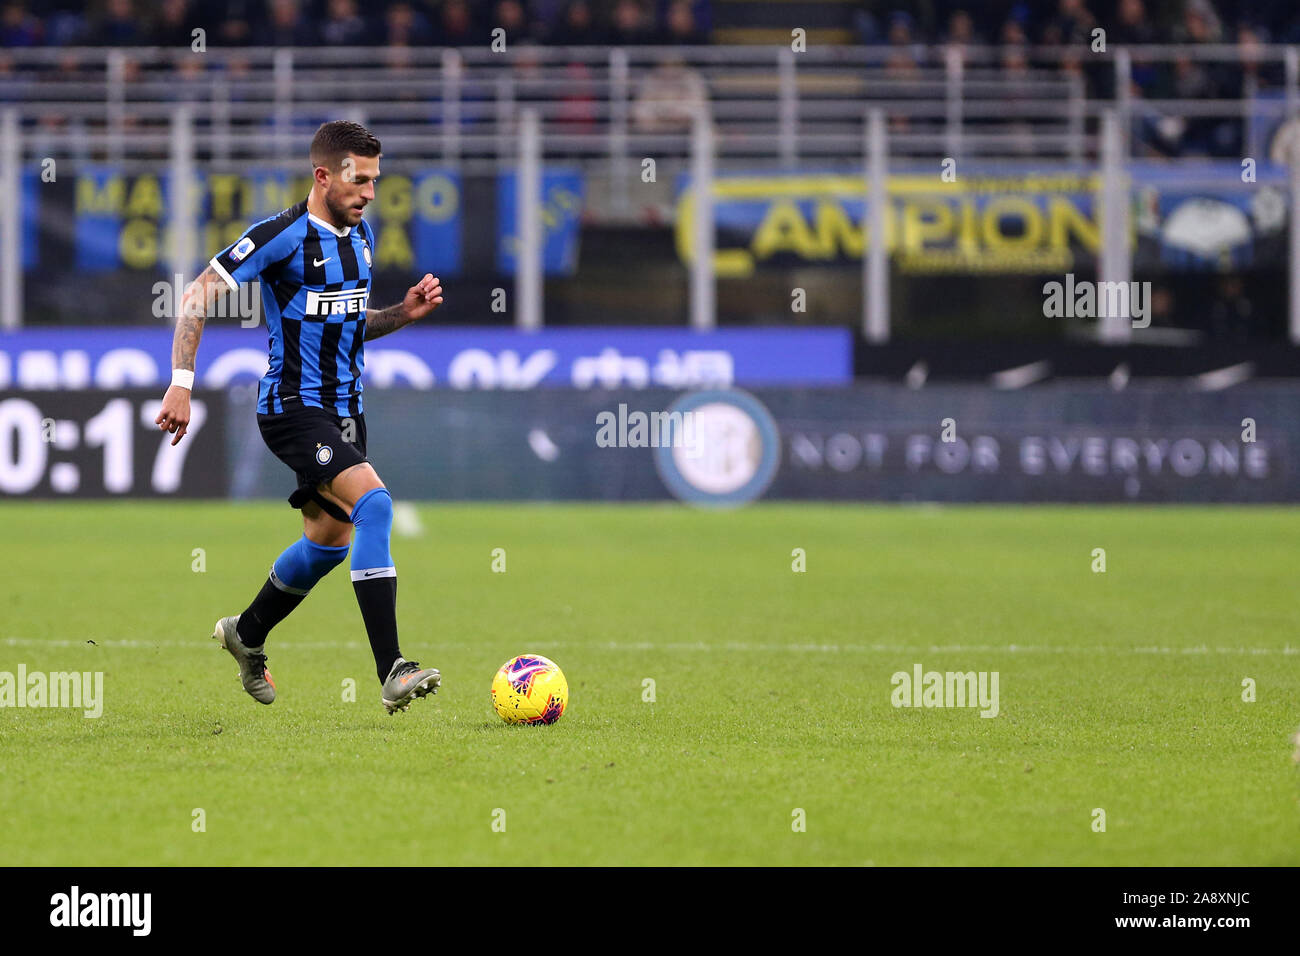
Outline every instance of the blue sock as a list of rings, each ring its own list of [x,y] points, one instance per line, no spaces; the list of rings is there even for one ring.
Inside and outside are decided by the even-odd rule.
[[[300,604],[312,587],[333,568],[343,561],[349,550],[348,546],[334,547],[319,545],[304,536],[290,546],[277,558],[266,581],[258,595],[240,617],[237,627],[239,638],[247,647],[261,647],[269,631]]]
[[[352,510],[351,517],[355,530],[351,559],[352,580],[367,579],[377,577],[396,577],[390,550],[390,540],[393,517],[392,497],[385,487],[373,489],[361,496]]]
[[[363,495],[353,508],[351,518],[356,530],[351,559],[351,578],[375,659],[378,678],[383,683],[400,655],[395,613],[397,579],[390,548],[390,540],[393,515],[391,494],[384,488],[375,488]]]

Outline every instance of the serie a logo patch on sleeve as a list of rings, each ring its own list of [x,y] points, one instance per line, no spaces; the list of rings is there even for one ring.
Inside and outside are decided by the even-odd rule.
[[[231,251],[230,256],[231,260],[235,262],[241,261],[249,255],[255,248],[255,242],[249,237],[245,237],[238,242]]]

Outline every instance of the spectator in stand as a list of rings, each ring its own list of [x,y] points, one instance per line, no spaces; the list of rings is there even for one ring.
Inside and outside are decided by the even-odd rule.
[[[892,77],[911,78],[916,74],[924,59],[924,47],[914,41],[915,20],[908,14],[903,12],[894,12],[890,18],[889,35],[890,51],[886,59],[886,70]]]
[[[1018,45],[1004,46],[999,57],[1003,79],[1009,81],[1009,90],[1005,98],[1009,103],[1024,102],[1028,98],[1021,92],[1025,87],[1030,71],[1030,65],[1025,47]],[[1008,109],[1008,122],[1002,126],[1002,131],[1012,137],[1008,144],[1007,149],[1012,152],[1020,152],[1028,155],[1034,153],[1034,140],[1032,123],[1019,117],[1018,113]]]
[[[569,4],[569,0],[527,0],[527,5],[534,28],[544,35],[549,35],[561,22],[564,10]]]
[[[143,39],[143,34],[134,10],[131,0],[108,0],[104,14],[96,23],[93,29],[93,37],[97,45],[114,46],[132,46],[140,44]]]
[[[171,76],[168,79],[168,95],[171,99],[184,102],[197,102],[210,96],[210,86],[205,81],[204,70],[206,63],[206,58],[190,52],[186,43],[186,51],[176,58]]]
[[[466,0],[445,0],[440,12],[440,23],[435,31],[434,44],[453,47],[466,46],[479,42],[487,36],[475,30],[472,16]]]
[[[25,88],[33,81],[30,75],[18,72],[12,55],[3,52],[4,47],[0,47],[0,103],[16,102],[21,103],[25,98]]]
[[[427,20],[407,0],[399,0],[387,9],[385,16],[384,42],[387,47],[419,47],[429,45],[433,42],[431,29]]]
[[[976,31],[973,19],[967,11],[959,9],[953,12],[949,18],[947,29],[944,42],[963,47],[968,46],[979,45],[985,42]]]
[[[92,43],[85,9],[87,5],[81,0],[40,0],[38,20],[44,45],[53,46],[80,46]],[[0,39],[0,46],[7,45]],[[24,6],[15,0],[18,6]]]
[[[351,46],[364,45],[370,41],[371,33],[365,20],[358,15],[356,0],[329,0],[325,19],[321,26],[321,36],[323,44],[331,46]]]
[[[697,26],[695,15],[689,0],[673,0],[666,11],[664,28],[659,41],[667,45],[682,46],[699,45],[707,43],[707,39]]]
[[[560,21],[552,32],[550,42],[556,45],[567,46],[587,46],[604,45],[607,39],[605,33],[596,24],[589,0],[572,0],[564,10]]]
[[[1000,35],[1000,44],[1005,47],[1024,48],[1028,42],[1028,37],[1022,20],[1013,17],[1008,19],[1003,23]]]
[[[1222,38],[1222,24],[1212,4],[1207,0],[1187,0],[1184,9],[1183,22],[1173,29],[1173,41],[1179,43],[1218,43]]]
[[[384,42],[388,32],[388,9],[411,7],[420,26],[414,31],[424,43],[461,45],[472,26],[477,36],[495,24],[533,38],[548,32],[554,44],[598,36],[607,10],[619,43],[703,43],[711,22],[709,0],[479,0],[399,0],[369,5],[350,0],[341,16],[337,0],[289,0],[289,6],[306,15],[283,18],[275,12],[286,0],[188,0],[184,4],[189,22],[200,12],[211,41],[226,45],[265,44],[263,27],[275,22],[275,33],[288,34],[289,46],[309,46],[319,42],[322,29],[331,44],[356,41],[359,28],[367,42]],[[0,42],[9,45],[154,42],[155,34],[184,22],[170,12],[181,5],[169,0],[144,5],[127,0],[42,0],[34,14],[30,0],[0,0]],[[1220,36],[1236,36],[1243,26],[1280,41],[1300,39],[1300,19],[1291,0],[1221,0],[1103,0],[1109,44],[1173,43],[1176,34],[1191,35],[1201,29],[1193,21],[1207,21]],[[1023,2],[980,4],[950,0],[912,5],[875,1],[858,5],[854,19],[860,43],[887,43],[896,17],[888,11],[915,8],[923,19],[910,27],[915,43],[971,45],[999,35],[1002,24],[995,12],[1007,10],[1022,32],[1027,28],[1034,5]],[[1091,32],[1099,23],[1087,0],[1058,0],[1035,37],[1049,46],[1091,42]],[[101,11],[88,35],[82,38],[86,7]],[[947,14],[946,29],[935,29],[934,20]],[[175,46],[179,31],[163,37],[166,45]],[[1225,12],[1232,14],[1230,23],[1219,22]]]
[[[1232,81],[1224,66],[1187,57],[1181,57],[1173,63],[1173,96],[1185,99],[1214,99],[1223,95]],[[1222,42],[1222,25],[1212,5],[1206,0],[1187,0],[1182,23],[1174,27],[1173,42],[1189,44],[1209,44]],[[1180,152],[1189,148],[1196,152],[1220,156],[1227,145],[1230,124],[1213,117],[1200,117],[1187,120]]]
[[[1108,42],[1118,45],[1151,44],[1158,42],[1156,32],[1149,20],[1143,0],[1121,0],[1117,16],[1117,22],[1108,32]]]
[[[632,110],[633,126],[638,133],[682,133],[689,130],[696,114],[707,100],[707,89],[703,79],[698,72],[688,67],[681,59],[675,58],[660,64],[643,80]]]
[[[149,45],[164,47],[191,47],[194,38],[192,31],[202,26],[197,17],[192,14],[187,0],[162,0],[158,17],[149,34]]]
[[[983,44],[984,40],[975,33],[974,21],[966,10],[956,10],[951,14],[943,41],[947,47],[957,50],[962,63],[966,63],[968,55],[967,47]]]
[[[1207,0],[1186,0],[1183,22],[1173,29],[1173,41],[1177,43],[1196,44],[1216,44],[1224,42],[1224,34],[1222,24],[1212,4]],[[1181,91],[1186,91],[1188,95],[1219,96],[1228,84],[1226,65],[1187,58],[1175,63],[1175,85]]]
[[[891,16],[888,33],[889,41],[889,51],[885,61],[885,73],[890,80],[914,80],[919,78],[922,61],[922,48],[915,44],[913,35],[914,21],[910,15],[897,10]],[[890,132],[900,134],[913,132],[912,119],[900,112],[890,112],[888,123]],[[907,87],[895,87],[891,95],[901,97],[918,95],[907,91]]]
[[[566,65],[564,69],[566,82],[570,84],[566,89],[556,116],[559,131],[568,134],[586,134],[595,133],[599,116],[598,89],[592,79],[591,71],[586,64],[575,62]]]
[[[1267,42],[1263,29],[1252,25],[1242,25],[1238,30],[1237,39],[1240,61],[1228,71],[1226,96],[1254,96],[1260,89],[1284,87],[1284,68],[1281,64],[1261,62],[1262,45]]]
[[[1084,0],[1059,0],[1057,16],[1049,23],[1045,34],[1051,33],[1060,38],[1049,42],[1058,42],[1064,45],[1090,44],[1092,40],[1092,31],[1099,25],[1096,18],[1088,9]]]
[[[646,9],[638,0],[619,0],[614,9],[611,42],[618,45],[641,45],[654,43],[654,30]]]
[[[313,46],[317,44],[317,37],[311,20],[304,15],[297,0],[269,0],[269,23],[255,35],[254,44],[278,47]]]
[[[1108,44],[1131,46],[1156,43],[1159,39],[1154,28],[1148,18],[1143,0],[1121,0],[1117,13],[1117,22],[1107,33]],[[1161,78],[1161,65],[1139,55],[1133,55],[1132,62],[1133,95],[1148,95],[1159,86]]]
[[[22,47],[31,47],[41,45],[44,35],[43,23],[27,10],[22,2],[11,2],[5,4],[0,13],[0,46],[13,48]]]
[[[712,0],[686,0],[691,13],[696,32],[707,39],[712,29]],[[667,21],[669,9],[676,0],[655,0],[658,19]]]
[[[492,30],[501,29],[505,32],[507,48],[513,44],[529,42],[536,39],[523,4],[518,0],[498,0],[494,8],[492,21],[489,31],[489,37]]]
[[[253,24],[256,12],[262,5],[254,0],[227,0],[225,7],[225,15],[219,18],[214,25],[218,44],[224,47],[250,45],[253,38]]]
[[[538,48],[532,44],[522,43],[516,51],[510,65],[514,102],[519,103],[540,103],[548,101],[552,98],[552,93],[546,84],[546,68]]]

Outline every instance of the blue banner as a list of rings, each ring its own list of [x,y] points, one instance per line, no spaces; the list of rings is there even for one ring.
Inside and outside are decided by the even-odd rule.
[[[41,170],[37,168],[23,170],[21,176],[22,205],[21,240],[21,268],[25,271],[35,268],[39,261],[39,231]]]
[[[84,170],[78,177],[76,184],[76,228],[77,270],[84,272],[96,272],[112,270],[119,267],[118,242],[122,229],[122,214],[125,188],[121,172],[111,167],[95,167]]]
[[[896,268],[905,274],[1051,274],[1092,267],[1101,248],[1100,177],[1095,169],[1069,166],[1050,171],[972,166],[947,169],[894,168],[888,182],[884,240]],[[1175,167],[1139,160],[1129,164],[1135,236],[1134,270],[1189,271],[1263,265],[1282,266],[1289,196],[1283,168],[1276,164],[1247,162],[1208,162]],[[745,278],[762,271],[807,265],[844,266],[861,259],[873,240],[866,225],[866,191],[862,175],[810,170],[780,173],[730,171],[717,177],[712,194],[717,236],[714,259],[719,278]],[[694,261],[694,198],[689,173],[677,176],[676,247],[683,265]]]
[[[413,264],[435,264],[440,278],[454,278],[462,274],[463,268],[461,235],[463,216],[463,186],[460,174],[450,170],[432,170],[417,175],[413,180],[412,221]],[[381,233],[377,238],[382,249],[384,237]],[[381,217],[386,205],[379,203]]]
[[[169,266],[172,196],[169,173],[129,174],[113,166],[81,166],[75,181],[75,239],[77,268],[87,272],[137,270],[163,274]],[[367,215],[377,235],[374,269],[411,271],[426,263],[437,263],[441,278],[454,278],[462,273],[461,230],[463,211],[461,178],[457,173],[431,167],[412,176],[385,175]],[[263,168],[250,168],[237,174],[196,172],[191,200],[198,234],[196,262],[191,264],[191,272],[240,236],[249,226],[301,201],[310,191],[311,178]],[[24,216],[38,226],[36,203],[24,202]],[[28,259],[27,268],[37,267],[37,259]]]
[[[688,330],[566,328],[527,333],[510,330],[413,327],[366,346],[363,382],[372,387],[528,390],[536,387],[613,388],[686,388],[781,385],[842,385],[852,381],[852,335],[849,329],[738,329],[696,334]],[[37,328],[0,334],[0,388],[32,389],[164,387],[170,379],[171,332],[170,328]],[[213,324],[205,331],[198,359],[198,382],[207,388],[254,381],[267,370],[268,339],[264,326],[244,329]]]
[[[543,274],[569,276],[577,270],[579,223],[584,196],[583,178],[578,170],[544,170],[541,185],[542,203],[541,220],[544,233]],[[515,173],[504,173],[498,179],[497,218],[498,224],[497,271],[505,275],[515,275],[517,238],[516,234],[517,192]]]

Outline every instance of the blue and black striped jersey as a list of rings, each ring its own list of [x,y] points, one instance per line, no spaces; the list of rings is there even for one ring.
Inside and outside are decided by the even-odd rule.
[[[308,212],[306,200],[250,227],[239,240],[209,261],[233,291],[242,283],[260,278],[262,306],[269,332],[269,367],[259,386],[258,413],[275,414],[303,405],[332,410],[343,417],[362,413],[360,376],[364,366],[363,351],[374,239],[368,223],[340,229]]]

